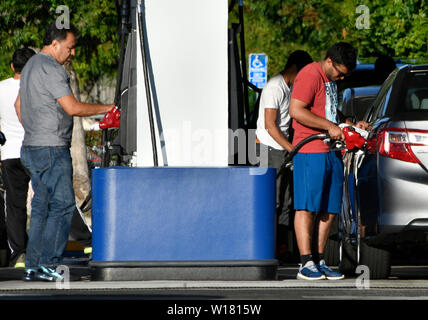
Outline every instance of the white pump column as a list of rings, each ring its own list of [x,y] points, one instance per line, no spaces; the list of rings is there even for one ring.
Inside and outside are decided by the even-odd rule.
[[[227,54],[228,2],[224,0],[147,0],[143,2],[143,27],[146,34],[146,54],[151,87],[153,111],[159,166],[192,167],[228,167],[228,65]],[[139,42],[137,45],[137,150],[134,162],[138,167],[153,167],[153,157],[142,60]]]

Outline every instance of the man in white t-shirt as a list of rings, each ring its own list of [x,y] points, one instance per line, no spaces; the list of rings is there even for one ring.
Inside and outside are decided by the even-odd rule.
[[[289,105],[291,94],[291,87],[299,71],[306,65],[314,61],[306,51],[298,50],[290,54],[286,65],[284,69],[268,81],[261,94],[260,100],[256,134],[260,147],[267,149],[268,159],[268,167],[279,169],[283,163],[285,157],[292,149],[290,129],[291,119],[289,113]],[[287,169],[283,173],[277,176],[276,213],[278,223],[277,226],[277,258],[281,259],[285,253],[288,240],[288,231],[293,226],[290,215],[292,211],[292,175]]]
[[[14,105],[16,99],[18,95],[20,84],[20,73],[26,63],[35,53],[32,49],[26,48],[22,48],[15,51],[12,58],[11,68],[14,70],[14,76],[0,82],[0,117],[1,129],[6,138],[6,142],[1,148],[1,166],[2,176],[5,188],[6,220],[6,226],[8,243],[11,250],[10,265],[19,268],[25,268],[25,254],[28,237],[26,232],[27,218],[27,200],[28,186],[30,178],[20,161],[20,152],[24,134],[24,130],[17,116]]]

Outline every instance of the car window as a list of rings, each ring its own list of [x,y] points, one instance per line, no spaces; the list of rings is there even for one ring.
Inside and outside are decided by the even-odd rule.
[[[422,72],[418,73],[413,73],[409,74],[407,81],[405,83],[405,97],[403,105],[404,110],[414,111],[415,110],[428,110],[428,72]]]
[[[372,104],[374,102],[375,96],[366,96],[368,97],[363,97],[354,99],[353,103],[354,105],[354,113],[356,121],[359,121],[364,119],[365,114],[368,109]]]
[[[393,88],[393,93],[394,97],[391,97],[391,103],[388,103],[388,109],[386,114],[391,117],[402,120],[428,120],[428,68],[423,69],[411,69],[402,75],[404,76],[400,78],[400,82],[397,86],[397,89]]]
[[[368,112],[365,117],[366,121],[372,124],[376,121],[379,111],[382,110],[385,104],[386,97],[386,93],[385,91],[382,95],[378,95],[374,102],[372,106],[368,111]]]
[[[382,115],[385,108],[385,103],[389,92],[390,95],[390,93],[391,87],[396,76],[398,71],[398,69],[395,70],[395,71],[391,73],[387,79],[386,79],[378,93],[373,104],[371,108],[370,107],[367,113],[366,112],[365,121],[366,121],[372,124],[376,121],[377,117]]]
[[[375,118],[375,119],[379,119],[383,117],[385,115],[386,105],[389,100],[392,90],[392,86],[390,86],[387,92],[384,96],[376,111]]]
[[[350,75],[343,79],[337,81],[338,93],[348,88],[352,88],[365,86],[376,85],[380,85],[375,72],[373,64],[365,64],[361,65],[357,64],[356,68]]]

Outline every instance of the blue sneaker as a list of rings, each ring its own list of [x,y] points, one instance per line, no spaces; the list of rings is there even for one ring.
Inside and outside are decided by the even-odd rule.
[[[325,275],[321,272],[320,271],[317,266],[313,261],[308,261],[304,266],[300,266],[299,271],[297,275],[297,279],[302,280],[320,280],[325,279]]]
[[[61,281],[63,278],[62,274],[59,274],[55,269],[48,267],[44,266],[40,266],[39,269],[40,272],[50,277],[52,277],[55,281],[57,280]]]
[[[326,265],[324,260],[321,260],[319,265],[318,268],[325,277],[329,280],[339,280],[344,278],[344,275],[338,272],[334,271]]]
[[[26,269],[24,274],[23,279],[25,281],[46,281],[51,282],[55,281],[55,278],[49,275],[44,273],[40,270],[32,269]]]

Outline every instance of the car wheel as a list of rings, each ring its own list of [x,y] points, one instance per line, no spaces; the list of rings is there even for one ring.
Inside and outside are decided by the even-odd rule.
[[[361,241],[360,250],[360,265],[364,265],[368,267],[370,274],[370,279],[384,279],[389,277],[391,270],[391,253],[387,250],[373,247],[368,245],[363,241]]]
[[[352,244],[348,239],[348,241],[344,240],[346,241],[340,241],[339,250],[340,250],[339,265],[339,271],[343,274],[347,276],[354,276],[355,274],[356,268],[358,263],[357,262],[357,250],[356,245]]]
[[[337,240],[328,238],[324,252],[324,261],[325,259],[327,265],[330,266],[337,266],[339,262],[339,243]]]

